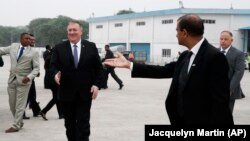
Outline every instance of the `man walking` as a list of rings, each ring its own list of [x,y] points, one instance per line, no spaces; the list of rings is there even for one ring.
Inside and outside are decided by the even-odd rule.
[[[220,37],[220,50],[226,57],[228,61],[229,67],[229,72],[228,76],[230,80],[230,101],[229,106],[232,113],[233,113],[234,106],[235,102],[236,99],[240,99],[244,97],[245,97],[242,91],[241,87],[240,82],[244,74],[245,66],[245,60],[244,53],[241,51],[232,46],[233,38],[233,34],[229,31],[222,31]]]
[[[107,86],[109,72],[111,75],[118,84],[119,85],[119,89],[120,91],[123,87],[124,86],[123,83],[116,74],[114,69],[116,68],[110,66],[106,66],[107,68],[106,73],[107,77],[106,75],[106,79],[105,83],[107,83],[103,86]],[[104,60],[105,61],[107,59],[115,58],[113,53],[110,49],[109,45],[105,45],[105,49],[106,53]]]
[[[90,112],[92,103],[92,99],[96,98],[98,94],[98,90],[101,84],[102,72],[103,67],[95,44],[86,40],[81,39],[82,34],[83,30],[79,22],[75,21],[70,21],[67,28],[68,40],[56,45],[52,53],[51,63],[52,75],[59,86],[58,87],[59,95],[59,99],[62,104],[62,109],[65,121],[66,133],[67,137],[69,141],[89,141],[90,131]]]
[[[37,117],[38,116],[40,111],[41,111],[41,109],[37,101],[36,100],[36,88],[34,79],[32,79],[32,83],[29,91],[28,98],[26,106],[26,108],[28,104],[29,104],[31,108],[33,113],[33,117]],[[35,45],[35,38],[33,34],[30,34],[30,47],[32,47],[32,49]],[[23,119],[30,119],[30,117],[26,116],[26,114],[24,111]],[[39,77],[40,73],[37,73],[39,74],[35,77]]]
[[[10,133],[19,131],[23,126],[24,125],[23,120],[23,116],[27,101],[29,90],[32,83],[32,80],[36,77],[39,72],[39,55],[37,51],[33,50],[30,46],[30,35],[27,33],[22,33],[20,37],[20,44],[16,44],[8,47],[2,48],[0,48],[0,55],[8,54],[10,55],[11,65],[9,78],[8,83],[8,88],[9,101],[10,109],[14,118],[14,121],[12,125],[9,129],[5,130],[6,133]]]

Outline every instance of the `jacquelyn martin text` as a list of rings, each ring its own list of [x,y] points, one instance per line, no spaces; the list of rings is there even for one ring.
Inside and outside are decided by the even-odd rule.
[[[149,136],[162,136],[170,138],[173,137],[181,137],[185,138],[195,136],[225,136],[225,132],[218,129],[210,130],[201,129],[197,129],[193,131],[186,131],[182,129],[175,131],[161,131],[152,129],[150,133],[149,132]]]

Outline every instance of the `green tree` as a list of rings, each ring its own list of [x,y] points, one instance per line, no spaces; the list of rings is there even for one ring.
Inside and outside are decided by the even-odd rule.
[[[123,10],[117,11],[119,12],[115,15],[119,15],[128,14],[135,13],[130,7],[129,10]]]
[[[47,44],[53,46],[58,43],[62,41],[63,39],[67,39],[67,33],[66,29],[69,22],[70,21],[75,19],[72,19],[72,18],[60,15],[61,16],[51,19],[40,18],[32,20],[29,25],[30,32],[34,34],[37,40],[36,45],[37,46],[44,46]],[[88,27],[89,27],[88,23],[82,20],[76,20],[80,22],[82,27],[83,27],[84,33],[82,38],[85,39],[89,38],[88,37]]]
[[[30,33],[31,33],[35,34],[36,32],[37,27],[41,26],[40,25],[46,24],[52,19],[50,18],[36,18],[38,19],[33,19],[29,24],[27,27],[28,27]]]
[[[21,27],[23,26],[17,27],[1,26],[0,27],[0,46],[7,46],[14,42],[19,42],[20,36],[21,33],[26,32],[28,31],[27,27]]]
[[[30,22],[28,26],[13,27],[1,26],[0,27],[0,46],[7,46],[14,42],[19,42],[20,35],[22,32],[26,32],[34,34],[36,38],[36,46],[44,46],[48,44],[52,46],[53,46],[58,43],[65,39],[67,39],[67,31],[66,31],[69,21],[75,20],[69,17],[60,15],[61,16],[59,16],[55,18],[40,18],[34,19]],[[83,33],[82,39],[88,39],[89,31],[89,24],[83,20],[76,20],[80,22],[82,27],[83,27],[84,32]]]
[[[0,26],[0,46],[7,46],[10,42],[11,38],[10,33],[6,27],[2,26]]]

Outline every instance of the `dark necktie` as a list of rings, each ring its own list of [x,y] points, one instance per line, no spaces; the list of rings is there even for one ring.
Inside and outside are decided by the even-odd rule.
[[[181,79],[180,77],[179,79],[186,81],[188,74],[188,68],[191,56],[192,56],[192,52],[190,51],[186,54],[185,59],[181,70],[180,75]]]
[[[24,47],[21,47],[17,60],[19,60],[23,53]]]
[[[223,49],[221,52],[225,55],[226,51]]]
[[[184,114],[183,105],[184,107],[183,102],[184,102],[183,99],[184,88],[185,88],[188,76],[188,68],[191,56],[192,56],[192,52],[190,50],[186,55],[180,72],[178,80],[178,85],[177,102],[177,111],[180,117],[182,117]]]
[[[74,57],[75,68],[77,68],[78,64],[78,56],[77,45],[73,45],[74,49],[73,55]]]

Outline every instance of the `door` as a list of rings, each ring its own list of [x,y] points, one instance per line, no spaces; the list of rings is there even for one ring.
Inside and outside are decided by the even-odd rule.
[[[134,52],[134,58],[136,62],[136,60],[141,61],[150,62],[150,44],[148,43],[131,43],[131,51]]]

